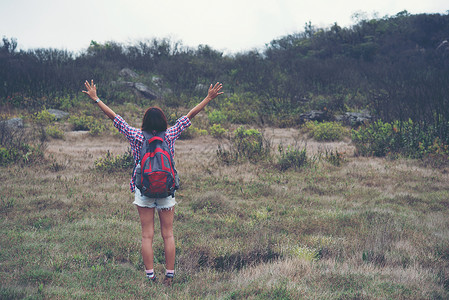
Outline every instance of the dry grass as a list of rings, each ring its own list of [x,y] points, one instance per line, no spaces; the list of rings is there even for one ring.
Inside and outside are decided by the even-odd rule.
[[[177,252],[176,283],[172,289],[148,285],[142,274],[143,264],[140,255],[140,225],[128,188],[129,176],[126,172],[102,173],[93,169],[93,162],[107,152],[122,154],[129,148],[125,139],[114,136],[93,137],[81,132],[66,132],[64,140],[50,140],[46,151],[47,161],[25,168],[18,166],[2,167],[0,172],[1,204],[1,298],[100,298],[259,299],[446,299],[449,295],[449,176],[447,170],[426,168],[414,161],[354,157],[349,141],[325,144],[307,140],[308,155],[317,155],[326,147],[344,152],[344,162],[339,168],[321,160],[299,171],[290,170],[283,172],[265,162],[258,164],[245,163],[227,166],[220,164],[215,153],[220,141],[207,136],[177,142],[176,159],[183,186],[177,195],[178,205],[175,212],[175,232]],[[265,134],[272,139],[273,145],[302,143],[302,137],[296,129],[266,129]],[[163,250],[161,237],[157,234],[154,246],[157,273],[163,272]]]

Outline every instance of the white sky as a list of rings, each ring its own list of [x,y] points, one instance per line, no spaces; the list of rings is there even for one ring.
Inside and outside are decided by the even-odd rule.
[[[327,27],[335,22],[344,27],[354,24],[352,17],[357,12],[365,12],[370,18],[376,13],[378,17],[391,16],[406,9],[410,14],[425,13],[435,13],[448,14],[449,2],[445,0],[279,0],[229,0],[225,1],[203,0],[46,0],[0,0],[0,37],[17,38],[19,49],[40,48],[50,48],[65,49],[76,52],[87,48],[92,40],[102,43],[109,41],[115,41],[126,45],[153,38],[169,38],[173,41],[181,41],[186,46],[196,47],[201,44],[206,44],[225,53],[244,51],[262,47],[273,39],[297,32],[303,32],[305,22],[311,21],[316,27]]]

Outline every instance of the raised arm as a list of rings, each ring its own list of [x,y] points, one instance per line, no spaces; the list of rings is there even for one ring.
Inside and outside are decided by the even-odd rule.
[[[116,113],[105,104],[101,101],[97,95],[96,89],[96,85],[94,84],[93,79],[90,84],[86,79],[85,84],[85,86],[87,90],[83,90],[82,92],[88,95],[100,108],[111,120],[115,120]]]
[[[187,116],[190,120],[196,116],[208,103],[219,95],[223,94],[224,93],[219,91],[223,88],[222,84],[217,82],[214,86],[210,85],[208,92],[208,94],[205,99],[193,108],[187,115]]]

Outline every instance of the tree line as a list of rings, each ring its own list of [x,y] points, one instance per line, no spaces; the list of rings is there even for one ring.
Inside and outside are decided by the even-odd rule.
[[[361,20],[351,27],[343,28],[336,23],[328,28],[318,28],[307,22],[303,31],[273,40],[262,49],[227,55],[206,45],[190,48],[169,39],[155,39],[138,42],[132,45],[124,45],[113,41],[102,44],[93,41],[86,50],[76,55],[66,50],[48,49],[17,50],[17,39],[4,37],[0,46],[0,104],[31,108],[39,104],[37,99],[45,99],[50,105],[57,106],[57,99],[61,97],[77,97],[83,81],[88,78],[94,78],[100,82],[111,82],[117,79],[117,74],[124,66],[142,74],[159,75],[176,96],[193,94],[198,83],[224,82],[229,92],[239,94],[249,93],[258,98],[266,109],[282,109],[286,111],[295,111],[305,103],[307,108],[323,109],[338,112],[354,109],[369,109],[377,116],[386,121],[411,119],[422,122],[436,123],[449,121],[449,45],[449,14],[423,14],[411,15],[404,11],[393,16]]]

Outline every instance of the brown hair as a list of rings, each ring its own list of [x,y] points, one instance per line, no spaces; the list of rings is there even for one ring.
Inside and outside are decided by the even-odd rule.
[[[166,131],[168,125],[166,117],[162,110],[158,107],[151,107],[146,110],[146,111],[143,118],[142,126],[142,130],[151,133],[154,131],[159,132]]]

